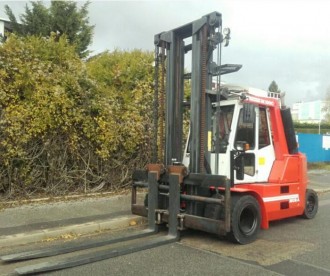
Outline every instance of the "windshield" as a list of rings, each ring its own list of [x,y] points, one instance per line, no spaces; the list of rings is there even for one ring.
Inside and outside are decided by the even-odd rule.
[[[229,136],[230,134],[234,110],[234,105],[227,105],[229,106],[215,107],[214,109],[214,113],[212,117],[213,122],[212,123],[212,152],[214,152],[225,153],[227,148]]]

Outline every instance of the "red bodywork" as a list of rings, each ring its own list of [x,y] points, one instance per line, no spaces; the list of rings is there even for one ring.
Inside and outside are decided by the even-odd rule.
[[[257,199],[260,205],[262,218],[261,227],[266,230],[269,226],[269,221],[276,220],[301,215],[303,214],[305,206],[305,196],[307,185],[307,164],[305,155],[301,153],[293,154],[289,154],[279,104],[277,100],[272,98],[265,98],[252,96],[248,96],[245,102],[257,104],[269,108],[272,133],[275,156],[275,160],[270,173],[267,183],[236,184],[231,190],[232,192],[252,194]]]

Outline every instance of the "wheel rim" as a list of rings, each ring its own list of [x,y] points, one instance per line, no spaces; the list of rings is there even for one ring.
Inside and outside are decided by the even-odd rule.
[[[255,210],[251,206],[247,206],[247,207],[243,209],[240,215],[239,224],[239,228],[242,233],[247,236],[253,234],[256,228],[257,222],[257,214]]]
[[[312,213],[313,212],[315,208],[316,202],[315,198],[311,195],[310,195],[307,200],[306,205],[306,209],[308,213]]]

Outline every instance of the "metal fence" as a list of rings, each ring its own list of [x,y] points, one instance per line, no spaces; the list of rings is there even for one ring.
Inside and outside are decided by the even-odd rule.
[[[309,162],[330,162],[330,135],[314,134],[298,133],[297,136],[297,140],[299,144],[299,151],[305,154],[306,154],[308,163]]]

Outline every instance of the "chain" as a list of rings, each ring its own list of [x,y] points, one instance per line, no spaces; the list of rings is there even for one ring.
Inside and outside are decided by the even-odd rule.
[[[159,48],[156,44],[155,49],[155,61],[154,82],[154,89],[153,116],[154,129],[153,130],[154,137],[153,138],[153,147],[152,162],[155,163],[158,161],[157,155],[158,151],[158,120],[159,115],[158,111],[159,101],[159,54]]]
[[[216,131],[215,152],[216,156],[215,161],[215,174],[219,174],[219,162],[220,144],[220,140],[219,133],[221,109],[220,106],[221,94],[220,96],[221,88],[221,52],[222,48],[221,45],[221,41],[217,46],[217,66],[219,69],[219,74],[217,74],[217,78],[216,89],[217,93],[216,94],[216,104],[217,102],[216,109]],[[221,25],[220,25],[217,32],[218,37],[221,37],[222,30],[221,29]]]
[[[201,42],[202,43],[201,48],[201,75],[202,73],[201,82],[201,106],[200,110],[201,114],[200,121],[200,159],[199,161],[200,173],[203,173],[205,169],[204,163],[205,155],[205,143],[206,113],[206,89],[207,67],[207,62],[208,48],[207,29],[208,31],[207,25],[204,25],[202,29]]]
[[[161,47],[161,79],[159,103],[159,152],[158,156],[160,162],[164,162],[164,143],[165,143],[164,139],[165,139],[164,135],[165,107],[165,42],[162,42]]]

